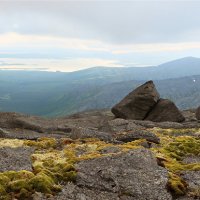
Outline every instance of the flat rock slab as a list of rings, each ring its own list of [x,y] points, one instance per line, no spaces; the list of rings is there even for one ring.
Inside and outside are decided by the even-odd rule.
[[[128,152],[113,156],[109,156],[80,162],[77,166],[78,174],[77,178],[76,185],[81,188],[89,188],[90,190],[98,192],[105,191],[109,193],[113,193],[114,197],[119,196],[115,199],[122,199],[155,200],[172,200],[171,194],[167,192],[166,186],[168,179],[168,175],[166,170],[157,165],[157,161],[153,155],[149,150],[143,149],[137,149]],[[90,198],[90,199],[96,199],[96,195]],[[105,199],[111,200],[112,196]],[[89,199],[89,198],[82,198],[85,199]]]
[[[117,134],[116,136],[116,140],[124,142],[129,142],[140,139],[145,139],[150,142],[152,142],[158,144],[160,143],[160,139],[153,133],[148,131],[142,130],[137,130],[133,131],[126,133]]]
[[[80,128],[72,128],[71,132],[67,133],[66,132],[66,136],[70,138],[75,140],[76,139],[80,139],[93,138],[97,138],[104,141],[111,142],[112,140],[112,135],[108,133],[99,131],[93,129],[78,127]]]
[[[9,147],[2,147],[4,148],[0,148],[0,172],[8,171],[13,170],[15,171],[24,170],[32,171],[31,154],[35,153],[34,152],[34,148],[26,147],[11,148]]]

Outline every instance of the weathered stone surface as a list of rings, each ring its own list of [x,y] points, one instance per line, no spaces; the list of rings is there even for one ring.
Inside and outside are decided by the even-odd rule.
[[[114,193],[106,191],[102,191],[94,190],[89,188],[85,188],[79,187],[73,184],[73,183],[69,183],[63,188],[62,192],[57,195],[50,198],[45,198],[45,196],[40,193],[34,194],[33,196],[33,200],[94,200],[92,199],[99,200],[133,200],[133,198],[130,198],[126,196],[126,198],[123,198],[119,197],[117,193]]]
[[[194,163],[200,163],[200,156],[189,155],[191,156],[187,156],[183,159],[183,163],[189,164]],[[199,177],[200,179],[200,176]]]
[[[142,126],[138,125],[137,124],[132,121],[134,120],[127,120],[119,118],[117,118],[115,119],[110,121],[109,120],[107,124],[108,128],[107,131],[108,131],[116,133],[126,131],[130,131],[132,130],[144,128]]]
[[[102,132],[92,129],[87,128],[83,128],[79,127],[80,128],[72,128],[72,131],[71,132],[66,134],[66,136],[72,139],[78,139],[93,138],[97,138],[104,141],[112,141],[112,135],[108,133],[104,132]]]
[[[0,172],[12,170],[16,171],[23,170],[27,170],[32,171],[32,165],[31,158],[31,154],[33,154],[34,150],[34,148],[26,147],[20,147],[16,148],[4,147],[5,148],[0,148]]]
[[[146,117],[147,113],[152,109],[157,102],[159,98],[159,94],[156,89],[154,84],[153,81],[149,81],[144,84],[140,86],[130,93],[120,102],[112,108],[112,111],[115,116],[119,118],[129,119],[142,120]]]
[[[151,152],[145,149],[137,149],[118,155],[106,157],[98,158],[81,162],[77,165],[78,175],[76,183],[78,187],[83,188],[88,188],[93,191],[112,193],[120,199],[124,199],[153,200],[170,200],[172,199],[171,195],[167,192],[166,185],[168,180],[168,176],[167,171],[163,168],[159,167],[156,160]],[[113,199],[111,194],[111,197],[107,196],[106,200]],[[95,197],[89,199],[96,199],[96,195]]]
[[[167,99],[160,99],[158,102],[145,119],[146,120],[158,122],[170,121],[171,122],[181,122],[185,120],[184,116],[182,114],[173,102]]]
[[[7,131],[1,128],[0,129],[0,138],[5,138],[8,133]]]
[[[200,105],[196,110],[195,115],[198,120],[200,120]]]
[[[184,180],[187,182],[188,186],[189,194],[191,191],[193,199],[198,199],[200,198],[199,194],[200,196],[200,171],[185,171],[181,173]]]
[[[124,142],[129,142],[140,139],[146,139],[147,141],[159,144],[160,143],[160,139],[153,133],[148,131],[142,130],[134,130],[136,131],[126,132],[128,133],[117,134],[116,136],[116,140]]]

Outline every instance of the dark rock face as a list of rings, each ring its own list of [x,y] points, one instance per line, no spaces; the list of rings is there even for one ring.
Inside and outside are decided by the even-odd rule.
[[[112,111],[115,116],[115,117],[120,118],[126,119],[141,120],[145,120],[157,122],[182,122],[186,119],[185,118],[173,102],[169,100],[165,99],[159,99],[159,94],[156,89],[154,84],[153,81],[149,81],[137,88],[132,92],[127,95],[123,100],[113,107],[111,111]],[[199,120],[200,118],[200,109],[199,107],[199,112],[197,108],[197,120],[199,116]],[[127,125],[125,124],[124,123],[123,127]]]
[[[153,81],[149,81],[135,89],[134,91],[130,93],[120,102],[112,108],[112,111],[115,116],[119,118],[129,119],[142,120],[146,117],[147,113],[152,109],[159,99],[159,94],[156,89],[154,84]]]
[[[107,199],[113,199],[112,196],[122,197],[118,199],[134,199],[147,200],[145,199],[154,200],[171,200],[172,198],[168,192],[166,188],[168,177],[167,171],[163,168],[159,167],[155,158],[151,152],[145,149],[137,149],[122,154],[113,156],[98,158],[81,162],[77,166],[78,174],[76,182],[76,185],[81,188],[87,188],[98,193],[102,191],[106,191],[108,193]],[[93,198],[90,197],[90,199],[96,199],[95,197]],[[114,194],[109,196],[108,194]]]
[[[195,114],[197,119],[200,120],[200,105],[196,110]]]
[[[157,122],[162,122],[166,121],[173,122],[181,122],[185,120],[184,116],[182,114],[173,102],[167,99],[160,99],[158,102],[145,119],[146,120]]]

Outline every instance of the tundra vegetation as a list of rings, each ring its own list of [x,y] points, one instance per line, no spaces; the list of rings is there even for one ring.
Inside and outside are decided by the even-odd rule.
[[[145,148],[143,144],[148,141],[141,139],[121,144],[105,142],[95,138],[81,139],[73,140],[69,138],[62,138],[58,139],[50,138],[40,138],[37,140],[3,139],[0,140],[0,148],[7,147],[15,148],[20,147],[26,147],[30,146],[35,148],[34,152],[31,156],[32,166],[32,171],[20,170],[22,171],[4,171],[0,173],[0,188],[1,200],[22,199],[30,199],[31,195],[37,192],[41,192],[47,197],[55,195],[61,191],[63,185],[67,182],[76,182],[76,174],[77,176],[76,164],[81,161],[106,156],[110,156],[138,148]],[[196,198],[200,198],[200,189],[196,189],[195,191],[188,191],[188,183],[180,176],[183,171],[200,171],[200,163],[185,163],[184,158],[191,156],[200,156],[200,140],[198,135],[193,134],[189,135],[188,133],[198,133],[199,129],[169,129],[153,128],[148,130],[156,134],[160,139],[160,144],[156,144],[152,143],[150,149],[156,157],[159,165],[167,169],[169,174],[168,179],[168,188],[174,196],[178,196],[187,194]],[[117,147],[119,151],[112,153],[107,153],[104,149],[109,147]]]

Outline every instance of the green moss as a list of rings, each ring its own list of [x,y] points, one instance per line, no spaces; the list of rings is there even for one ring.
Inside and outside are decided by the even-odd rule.
[[[168,187],[171,192],[176,196],[185,195],[187,191],[187,183],[181,178],[177,175],[172,173],[169,173]]]
[[[7,176],[11,181],[14,181],[20,179],[29,179],[35,176],[34,175],[32,172],[24,170],[22,170],[17,172],[15,171],[8,171],[3,173],[3,175]]]
[[[4,186],[0,184],[0,194],[2,195],[6,195],[7,194],[5,186]]]
[[[24,145],[24,141],[23,140],[15,139],[4,139],[0,138],[0,148],[4,147],[8,147],[13,148],[22,147]]]
[[[2,173],[0,173],[0,185],[4,187],[10,182],[10,178],[5,175]]]
[[[27,140],[23,142],[25,143],[24,144],[28,146],[33,146],[39,149],[44,149],[55,148],[57,143],[56,140],[57,139],[51,138],[40,138],[36,141]]]
[[[17,195],[17,198],[20,200],[28,199],[30,197],[31,193],[27,190],[24,188],[23,187]]]
[[[179,160],[183,160],[181,159],[185,157],[185,156],[196,155],[200,155],[200,140],[196,138],[194,138],[190,136],[181,136],[183,137],[178,137],[174,139],[174,141],[165,146],[164,149],[170,156],[175,158]]]
[[[62,189],[57,185],[55,184],[52,178],[43,173],[40,173],[38,174],[29,181],[28,184],[30,184],[31,188],[38,192],[47,193],[51,194],[51,193],[60,191]]]
[[[61,190],[60,184],[70,181],[76,181],[77,172],[74,166],[79,161],[118,154],[123,152],[138,148],[143,148],[142,145],[147,140],[138,140],[122,144],[117,144],[107,143],[93,138],[76,140],[66,139],[62,139],[58,141],[52,138],[42,138],[35,141],[31,141],[27,140],[23,141],[23,145],[32,146],[36,147],[35,153],[31,155],[32,161],[33,172],[24,171],[24,170],[18,172],[12,171],[0,173],[0,191],[4,192],[4,196],[11,194],[18,199],[30,199],[30,197],[35,191],[47,194],[52,195]],[[200,170],[200,163],[184,164],[182,161],[185,156],[196,155],[200,155],[200,143],[197,138],[184,136],[177,136],[178,134],[169,130],[153,129],[157,135],[161,140],[161,144],[156,145],[151,149],[156,155],[161,165],[167,169],[170,172],[168,185],[171,191],[176,195],[181,195],[186,193],[186,185],[182,179],[177,175],[179,171],[186,170]],[[120,150],[116,153],[103,153],[102,149],[107,148],[108,147],[116,147]],[[59,143],[59,149],[57,147]]]
[[[30,187],[28,183],[27,184],[27,179],[21,179],[17,180],[9,182],[8,186],[8,190],[12,192],[20,192],[20,190],[24,188],[25,189],[31,190],[30,189]]]

